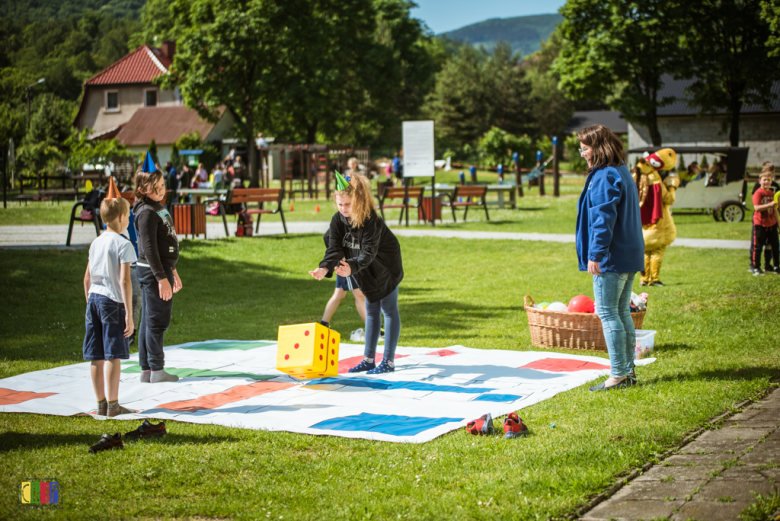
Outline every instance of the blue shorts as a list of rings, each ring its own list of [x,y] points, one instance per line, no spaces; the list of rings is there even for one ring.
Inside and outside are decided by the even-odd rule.
[[[124,337],[125,324],[125,307],[123,303],[118,303],[103,295],[90,293],[87,306],[85,319],[86,331],[83,347],[83,360],[129,359],[129,348],[128,339]]]
[[[356,289],[360,289],[358,284],[354,276],[350,276],[345,278],[337,274],[336,279],[336,287],[345,291],[351,291]]]

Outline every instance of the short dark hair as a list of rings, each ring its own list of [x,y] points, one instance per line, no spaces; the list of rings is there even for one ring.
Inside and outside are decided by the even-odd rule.
[[[622,140],[608,128],[600,124],[596,124],[585,128],[577,134],[577,139],[583,144],[589,147],[593,150],[592,160],[593,168],[611,166],[618,166],[625,162]]]

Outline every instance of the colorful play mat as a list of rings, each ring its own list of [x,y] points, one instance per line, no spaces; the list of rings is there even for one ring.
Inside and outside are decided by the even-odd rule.
[[[150,418],[235,427],[419,444],[433,439],[489,412],[495,417],[516,411],[591,381],[609,372],[609,362],[605,358],[541,352],[472,349],[455,345],[444,349],[398,347],[395,372],[380,375],[346,374],[362,360],[363,345],[341,344],[338,377],[299,381],[276,370],[276,341],[211,340],[166,347],[166,370],[182,378],[177,382],[152,384],[139,382],[138,354],[123,362],[119,403],[139,413],[119,417],[124,420]],[[0,381],[0,412],[20,412],[66,416],[96,413],[88,362],[18,375]],[[637,361],[638,365],[650,364],[654,358]]]

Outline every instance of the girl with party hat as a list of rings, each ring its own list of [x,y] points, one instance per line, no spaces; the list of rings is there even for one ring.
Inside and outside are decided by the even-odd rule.
[[[398,287],[404,276],[400,246],[397,239],[376,212],[369,180],[361,175],[343,177],[336,171],[336,190],[334,194],[337,211],[331,220],[329,244],[324,258],[317,269],[309,272],[317,281],[332,276],[333,272],[344,277],[354,276],[365,296],[366,305],[366,341],[363,361],[349,371],[371,374],[394,372],[394,361],[401,325],[398,307]],[[385,317],[385,347],[381,363],[377,364],[376,350],[381,328],[380,310]]]

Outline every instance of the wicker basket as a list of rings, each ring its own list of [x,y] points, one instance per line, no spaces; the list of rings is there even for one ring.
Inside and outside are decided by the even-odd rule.
[[[525,306],[533,345],[542,348],[558,348],[607,351],[607,349],[600,319],[596,314],[560,312],[544,310],[534,308],[534,301],[530,296],[525,295]],[[641,329],[646,312],[646,310],[630,313],[636,329]]]

